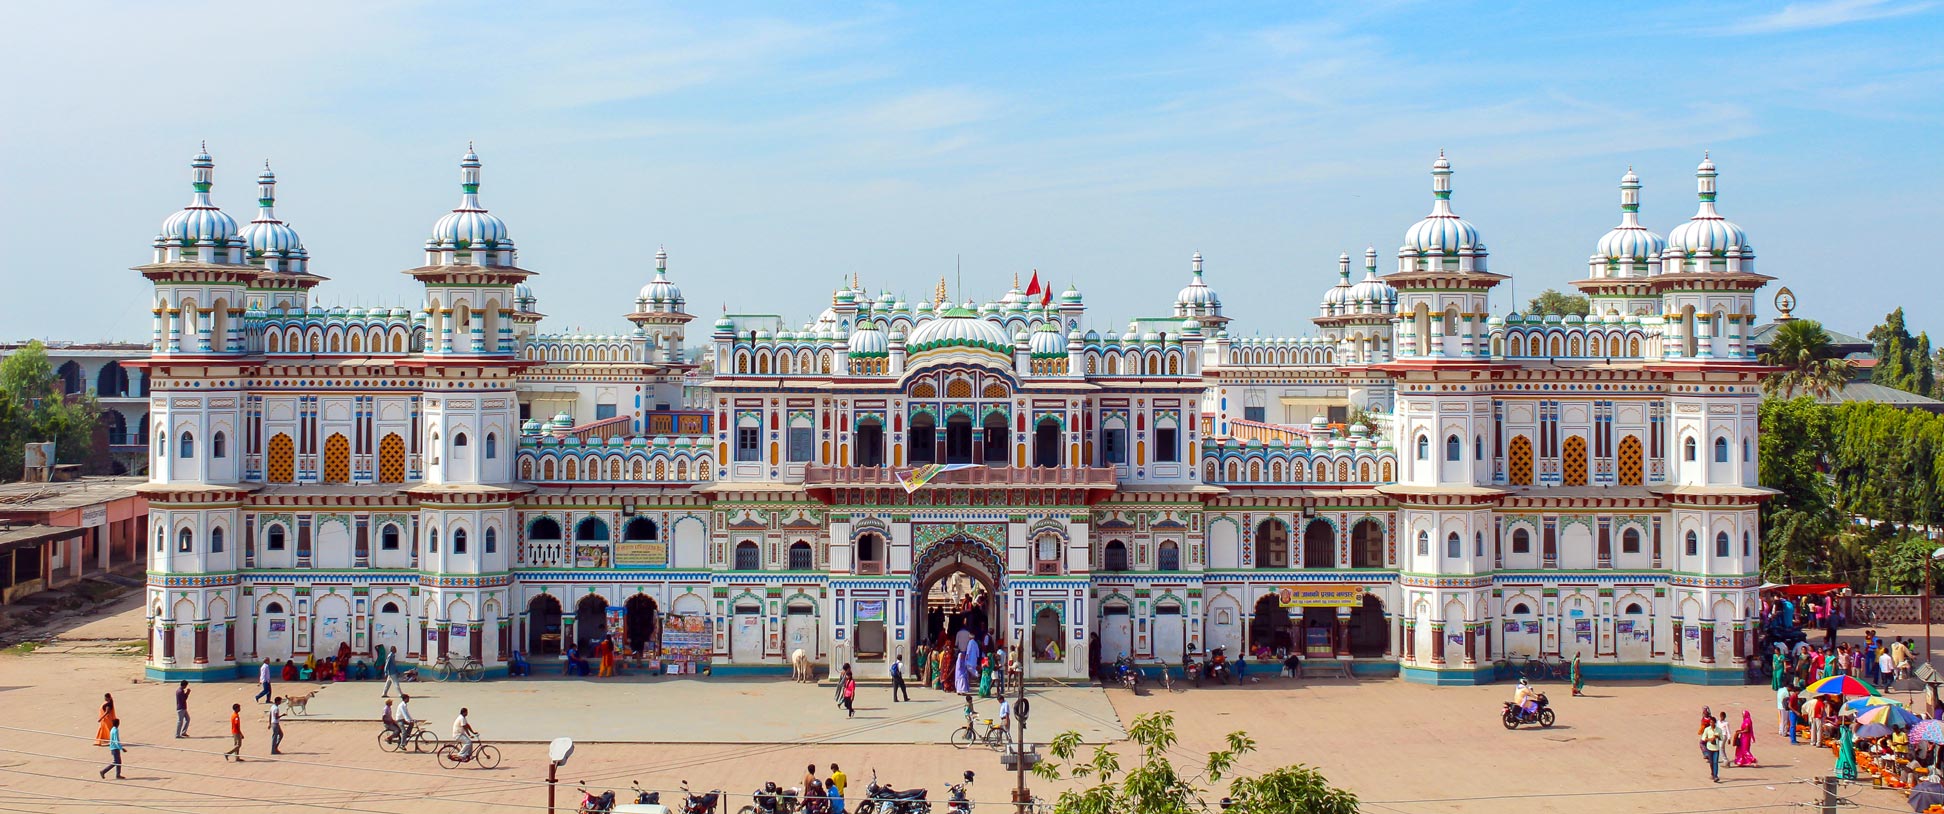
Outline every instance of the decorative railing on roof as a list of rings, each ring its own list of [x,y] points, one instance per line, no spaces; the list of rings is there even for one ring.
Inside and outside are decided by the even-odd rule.
[[[1347,438],[1324,435],[1313,442],[1287,443],[1279,439],[1266,441],[1233,439],[1207,441],[1201,448],[1202,481],[1212,485],[1376,485],[1392,482],[1396,475],[1397,460],[1395,450],[1381,439],[1374,440],[1366,435],[1355,434]]]
[[[1244,441],[1258,441],[1267,442],[1273,440],[1289,444],[1301,443],[1308,444],[1310,439],[1309,431],[1300,428],[1242,419],[1231,418],[1228,422],[1231,437]]]
[[[1023,467],[980,466],[938,474],[927,485],[1045,487],[1068,486],[1094,488],[1108,488],[1116,485],[1115,469],[1108,467]],[[806,468],[804,483],[812,487],[858,486],[866,487],[898,485],[910,468],[811,465]]]
[[[550,431],[552,436],[557,439],[576,438],[584,443],[591,440],[603,442],[610,437],[624,438],[631,435],[631,416],[617,415],[605,419],[601,419],[582,425],[566,428],[554,429]]]
[[[536,483],[647,483],[690,484],[712,480],[714,472],[714,445],[709,439],[678,436],[609,438],[604,441],[584,441],[574,437],[523,437],[517,460],[520,481]]]

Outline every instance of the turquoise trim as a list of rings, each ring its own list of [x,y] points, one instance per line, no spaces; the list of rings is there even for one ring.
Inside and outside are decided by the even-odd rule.
[[[1470,686],[1494,683],[1495,671],[1489,664],[1483,667],[1468,669],[1433,669],[1405,666],[1401,668],[1401,677],[1408,682],[1441,686]]]
[[[209,683],[247,678],[254,682],[257,666],[253,663],[248,665],[218,666],[199,668],[169,668],[145,667],[144,676],[147,680],[166,683],[186,680],[198,683]],[[276,683],[282,683],[280,677]]]
[[[1684,665],[1671,665],[1668,671],[1668,679],[1677,683],[1714,686],[1742,685],[1746,683],[1745,670],[1735,667],[1715,667],[1707,668]]]
[[[734,665],[718,664],[710,667],[710,675],[724,677],[751,676],[777,676],[790,675],[792,671],[791,665],[786,664],[770,665],[756,664]]]

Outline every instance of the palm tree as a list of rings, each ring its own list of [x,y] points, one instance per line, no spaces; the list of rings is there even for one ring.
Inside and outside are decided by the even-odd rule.
[[[1851,378],[1851,366],[1846,360],[1835,358],[1831,338],[1818,321],[1795,318],[1780,325],[1771,339],[1769,352],[1762,355],[1763,363],[1780,369],[1767,377],[1764,384],[1766,392],[1790,398],[1801,392],[1823,397],[1841,389]]]

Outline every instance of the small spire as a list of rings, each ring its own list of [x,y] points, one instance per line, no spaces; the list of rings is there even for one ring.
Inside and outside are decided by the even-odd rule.
[[[1012,276],[1012,289],[1016,291],[1019,289],[1019,282],[1017,273],[1015,272]]]
[[[1367,246],[1366,250],[1364,254],[1365,260],[1365,266],[1367,273],[1374,275],[1376,269],[1377,257],[1377,253],[1373,246]]]
[[[665,250],[665,246],[659,248],[655,257],[658,276],[666,270],[667,260],[667,254]]]
[[[1203,259],[1200,251],[1194,251],[1191,261],[1193,274],[1197,277],[1201,276],[1203,269]]]

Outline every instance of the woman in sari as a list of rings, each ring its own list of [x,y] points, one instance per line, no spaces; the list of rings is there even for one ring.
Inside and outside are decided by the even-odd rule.
[[[1855,758],[1854,737],[1851,727],[1839,725],[1840,737],[1834,772],[1839,778],[1847,780],[1855,780],[1859,774]]]
[[[1775,691],[1780,690],[1783,684],[1784,660],[1781,650],[1777,649],[1772,656],[1772,676],[1771,691]]]
[[[1576,652],[1571,664],[1571,674],[1572,684],[1571,695],[1577,697],[1583,695],[1584,683],[1584,676],[1581,663],[1581,656]]]
[[[922,648],[920,656],[922,660],[921,666],[923,678],[922,686],[930,688],[935,680],[936,661],[935,654],[930,648]]]
[[[1821,678],[1827,678],[1834,676],[1836,672],[1838,664],[1837,658],[1832,654],[1827,654],[1822,657],[1823,661],[1823,668],[1821,672]]]
[[[981,658],[980,665],[980,675],[978,685],[979,695],[983,698],[991,698],[993,671],[992,659],[989,655]]]
[[[1734,733],[1735,755],[1732,765],[1737,766],[1752,766],[1757,765],[1757,760],[1752,753],[1752,746],[1755,736],[1751,713],[1745,709],[1741,727]]]
[[[116,719],[114,700],[111,693],[104,693],[104,699],[98,719],[97,744],[98,746],[107,744]]]

